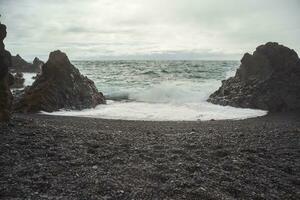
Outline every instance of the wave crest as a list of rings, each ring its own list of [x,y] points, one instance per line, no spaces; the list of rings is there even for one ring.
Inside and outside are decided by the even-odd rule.
[[[206,82],[164,82],[153,86],[147,89],[140,90],[129,94],[129,99],[134,101],[154,103],[186,103],[206,101],[210,93],[211,93],[220,86],[220,82],[215,80],[211,80]]]

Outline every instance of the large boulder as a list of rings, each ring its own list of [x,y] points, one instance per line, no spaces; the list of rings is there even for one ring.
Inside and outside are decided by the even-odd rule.
[[[106,103],[105,99],[102,93],[98,91],[94,84],[94,82],[86,77],[80,74],[79,70],[71,64],[66,54],[58,50],[57,51],[51,52],[48,60],[42,67],[42,72],[36,79],[32,86],[25,88],[24,92],[18,99],[15,104],[15,111],[20,112],[34,112],[43,111],[52,112],[61,109],[75,109],[79,110],[87,108],[92,108],[100,104]]]
[[[222,81],[222,86],[209,97],[208,101],[217,104],[235,106],[233,107],[252,108],[267,110],[272,112],[291,111],[300,110],[300,59],[295,51],[277,43],[270,42],[256,48],[256,51],[252,54],[246,53],[242,59],[241,64],[234,77],[229,78],[228,80]]]
[[[11,71],[16,72],[24,72],[39,73],[41,71],[41,67],[44,63],[36,57],[35,59],[34,57],[33,63],[30,63],[25,60],[18,54],[16,56],[12,56],[12,64]]]
[[[5,46],[3,42],[3,41],[7,34],[6,30],[6,26],[0,23],[0,121],[9,121],[9,120],[11,116],[11,110],[13,98],[9,86],[9,75],[8,71],[11,66],[11,54],[7,51],[5,50]]]

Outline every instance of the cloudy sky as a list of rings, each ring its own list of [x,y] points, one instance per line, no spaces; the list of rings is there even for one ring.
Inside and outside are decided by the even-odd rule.
[[[36,56],[46,59],[50,51],[57,49],[67,52],[71,59],[202,59],[240,59],[244,52],[253,52],[256,46],[271,41],[276,41],[296,50],[300,54],[300,0],[0,0],[1,22],[8,25],[8,36],[5,41],[7,49],[13,54],[19,54],[29,60]]]

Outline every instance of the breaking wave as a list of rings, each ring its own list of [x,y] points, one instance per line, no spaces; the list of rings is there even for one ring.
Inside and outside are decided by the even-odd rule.
[[[107,99],[107,105],[100,105],[93,109],[88,109],[80,111],[62,111],[51,113],[53,115],[62,115],[114,119],[139,120],[164,121],[174,120],[179,121],[211,120],[230,119],[242,119],[264,115],[268,112],[260,110],[235,108],[228,106],[222,106],[211,104],[206,101],[210,94],[219,88],[222,80],[234,75],[239,62],[219,61],[143,61],[110,61],[108,62],[97,61],[93,62],[81,62],[75,63],[82,73],[92,79],[96,84],[99,90],[103,92]]]

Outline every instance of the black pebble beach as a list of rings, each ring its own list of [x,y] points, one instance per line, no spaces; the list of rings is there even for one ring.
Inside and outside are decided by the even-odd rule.
[[[233,120],[197,122],[156,122],[111,120],[87,118],[51,116],[41,115],[15,115],[10,125],[0,124],[0,199],[148,199],[300,199],[300,114],[272,114],[262,117],[243,120]]]

